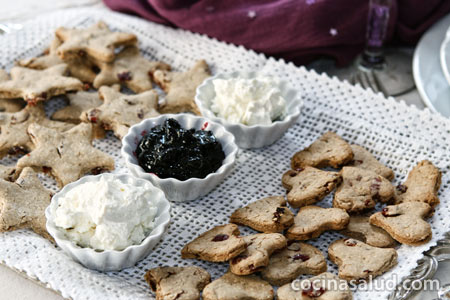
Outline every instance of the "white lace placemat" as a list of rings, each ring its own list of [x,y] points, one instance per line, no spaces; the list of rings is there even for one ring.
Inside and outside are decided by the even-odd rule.
[[[305,102],[305,107],[297,123],[274,145],[262,149],[240,152],[233,172],[223,183],[206,196],[193,202],[173,204],[171,225],[163,239],[150,255],[134,267],[119,272],[101,273],[87,269],[74,262],[58,248],[29,230],[22,230],[0,234],[0,261],[9,266],[22,271],[61,293],[65,297],[75,299],[148,299],[153,297],[143,277],[148,268],[165,265],[197,265],[206,268],[215,280],[227,270],[227,264],[217,264],[193,260],[181,260],[180,255],[181,248],[200,233],[216,225],[227,223],[230,215],[235,209],[265,196],[285,194],[280,181],[283,172],[289,168],[290,158],[295,152],[309,144],[325,131],[333,130],[350,142],[364,145],[379,159],[396,172],[395,184],[402,182],[411,168],[421,159],[429,159],[441,169],[443,174],[440,196],[441,202],[430,221],[433,229],[433,239],[426,245],[417,247],[403,246],[398,248],[399,266],[374,281],[393,279],[398,281],[404,276],[408,275],[424,251],[436,243],[449,228],[450,194],[449,183],[450,153],[447,139],[450,135],[450,121],[440,116],[411,107],[341,81],[248,51],[243,48],[225,44],[207,37],[150,23],[136,18],[115,13],[88,9],[76,9],[46,15],[26,24],[21,31],[0,37],[0,68],[11,69],[15,60],[40,54],[51,41],[55,28],[59,26],[87,26],[103,19],[112,29],[132,32],[138,35],[141,50],[147,58],[161,60],[172,65],[177,70],[186,70],[198,59],[205,58],[210,65],[213,73],[240,70],[258,70],[285,80],[299,90]],[[116,172],[127,172],[120,156],[120,141],[109,134],[106,139],[94,141],[96,146],[114,157],[116,161]],[[309,242],[318,247],[326,256],[328,244],[342,236],[334,232],[327,232],[317,239]],[[374,291],[357,291],[354,299],[382,299],[388,296],[389,290]],[[52,111],[64,104],[62,99],[51,101],[48,110]],[[56,190],[52,179],[41,175],[46,187]],[[330,196],[318,204],[327,207],[332,206]],[[8,158],[2,160],[2,164],[13,164],[16,160]],[[336,273],[336,266],[328,262],[329,271]],[[241,227],[243,234],[251,233],[250,229]]]

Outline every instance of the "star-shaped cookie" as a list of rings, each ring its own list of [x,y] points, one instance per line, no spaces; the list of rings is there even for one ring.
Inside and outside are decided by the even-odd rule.
[[[44,188],[33,169],[29,168],[24,168],[21,173],[18,179],[14,182],[4,180],[0,180],[0,232],[10,231],[22,228],[30,228],[37,233],[47,238],[51,238],[46,229],[46,223],[45,210],[50,203],[52,193]]]
[[[136,36],[134,34],[119,32],[112,32],[104,22],[98,22],[98,23],[88,28],[80,29],[70,29],[62,27],[58,28],[55,33],[58,38],[63,42],[57,49],[58,55],[64,60],[72,58],[81,57],[88,55],[96,60],[104,62],[112,62],[115,57],[115,51],[116,47],[136,44],[137,40]]]
[[[155,61],[150,61],[144,58],[140,53],[138,47],[128,47],[123,49],[120,53],[118,53],[114,61],[110,63],[101,62],[97,64],[101,71],[94,80],[93,87],[98,88],[104,85],[110,85],[118,83],[122,83],[136,93],[140,93],[152,89],[151,73],[157,70],[170,70],[170,66],[164,63]]]
[[[51,43],[50,47],[42,56],[24,59],[17,62],[18,65],[24,67],[42,70],[60,64],[65,63],[68,65],[68,69],[71,76],[77,78],[83,82],[92,83],[96,76],[96,74],[93,70],[94,66],[89,60],[85,59],[76,58],[64,61],[59,57],[57,53],[57,49],[62,43],[56,36]]]
[[[200,113],[194,99],[196,91],[196,89],[210,74],[209,68],[205,60],[199,60],[191,69],[185,72],[172,72],[161,70],[156,70],[153,74],[153,79],[167,94],[165,99],[165,103],[161,106],[161,113],[170,113],[191,112],[199,115]]]
[[[113,130],[115,135],[121,139],[126,135],[131,126],[140,122],[144,119],[154,117],[160,115],[157,111],[158,101],[158,96],[155,90],[146,91],[146,92],[134,95],[123,94],[110,87],[102,86],[99,90],[100,98],[104,100],[104,103],[99,107],[83,112],[81,119],[94,124],[100,124],[105,130]]]
[[[43,103],[38,103],[37,105],[33,106],[28,105],[21,111],[14,113],[0,113],[0,158],[8,155],[14,155],[20,153],[27,153],[35,147],[27,133],[28,126],[33,123],[37,123],[47,127],[55,129],[59,131],[64,131],[73,127],[73,124],[48,120],[45,115]]]
[[[28,102],[35,103],[39,101],[47,100],[54,96],[64,94],[69,91],[73,91],[82,89],[83,85],[81,81],[75,78],[63,76],[67,71],[67,64],[60,64],[43,70],[37,70],[21,67],[13,67],[10,73],[11,79],[0,83],[0,98],[5,98],[9,99],[16,98],[22,98]]]
[[[0,99],[0,112],[16,112],[21,110],[25,105],[26,104],[23,100],[19,99]],[[0,82],[4,82],[9,80],[10,79],[8,74],[7,73],[7,72],[2,69],[0,69]]]
[[[19,159],[17,163],[17,168],[20,169],[27,167],[32,167],[44,171],[48,171],[56,180],[59,186],[62,187],[71,182],[75,181],[87,173],[94,171],[114,169],[114,159],[108,155],[97,149],[92,146],[92,125],[88,123],[82,123],[63,133],[37,124],[31,124],[27,130],[35,146],[33,151]]]

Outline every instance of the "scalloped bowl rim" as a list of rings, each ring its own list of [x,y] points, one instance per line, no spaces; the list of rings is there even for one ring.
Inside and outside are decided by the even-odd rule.
[[[242,71],[236,71],[229,73],[219,73],[204,80],[202,84],[198,86],[196,90],[195,101],[200,111],[206,117],[212,120],[222,124],[225,126],[236,127],[240,127],[244,129],[262,128],[264,129],[273,127],[277,125],[286,124],[292,121],[293,118],[297,118],[299,116],[304,105],[304,101],[298,97],[298,90],[291,88],[286,80],[278,80],[280,86],[285,86],[284,94],[293,93],[292,99],[288,100],[290,105],[295,109],[291,112],[287,112],[281,120],[277,120],[269,124],[260,124],[248,125],[240,123],[232,123],[223,118],[219,117],[208,107],[204,103],[200,96],[205,88],[212,84],[212,81],[216,79],[226,79],[242,77],[248,79],[253,78],[257,78],[259,74],[264,74],[265,77],[275,78],[276,77],[255,71],[250,71],[246,72]]]
[[[236,144],[234,135],[226,129],[224,125],[218,122],[212,121],[208,118],[184,113],[179,114],[165,114],[157,117],[145,119],[139,123],[132,126],[122,140],[122,146],[121,151],[126,161],[127,165],[132,165],[138,173],[143,175],[143,177],[151,176],[153,179],[163,183],[173,182],[177,184],[187,184],[193,182],[200,183],[222,174],[230,167],[234,165],[237,153],[239,148]],[[217,127],[217,129],[222,129],[223,134],[222,140],[229,141],[225,144],[221,141],[222,149],[226,145],[230,145],[232,149],[230,153],[226,155],[220,168],[209,174],[204,178],[190,178],[184,181],[174,178],[161,178],[152,173],[148,173],[138,164],[133,162],[132,159],[134,149],[132,149],[131,144],[128,140],[140,135],[138,131],[142,132],[143,127],[147,128],[148,123],[160,124],[163,122],[156,122],[156,120],[165,120],[169,118],[173,118],[177,120],[184,117],[198,119],[213,125]],[[214,130],[212,130],[214,134]]]
[[[167,200],[163,191],[155,186],[149,181],[127,174],[102,173],[97,175],[87,175],[74,182],[68,184],[53,196],[50,204],[45,211],[45,215],[47,219],[46,226],[49,233],[55,240],[57,244],[63,244],[73,251],[77,251],[79,253],[95,253],[95,255],[105,256],[111,253],[116,254],[125,254],[138,248],[144,247],[155,238],[160,238],[164,233],[171,219],[170,212],[171,206],[169,201]],[[53,221],[52,208],[53,206],[57,205],[57,200],[63,195],[78,185],[83,183],[97,180],[103,176],[108,176],[115,177],[122,181],[121,177],[128,177],[135,181],[142,181],[152,186],[152,188],[156,190],[158,194],[159,201],[163,203],[161,212],[155,216],[155,224],[157,219],[161,219],[167,215],[167,220],[156,226],[140,244],[134,244],[129,246],[122,250],[96,250],[93,248],[80,246],[68,238],[63,231],[56,226]]]

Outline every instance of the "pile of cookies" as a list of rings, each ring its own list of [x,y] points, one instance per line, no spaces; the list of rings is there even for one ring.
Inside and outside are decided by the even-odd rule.
[[[273,299],[274,293],[272,286],[278,286],[277,299],[283,300],[306,299],[353,299],[348,284],[327,285],[326,282],[347,282],[354,285],[385,273],[397,264],[398,255],[394,247],[399,243],[415,246],[428,242],[432,236],[431,227],[425,219],[433,213],[433,208],[440,202],[437,195],[441,180],[441,173],[430,161],[421,161],[410,172],[406,181],[395,188],[391,183],[395,172],[379,162],[363,147],[349,144],[335,133],[327,132],[308,147],[292,156],[291,169],[282,175],[282,184],[287,190],[287,201],[284,196],[273,196],[258,200],[237,210],[231,215],[229,224],[214,227],[187,244],[181,251],[182,258],[192,258],[215,262],[229,262],[229,269],[226,274],[210,283],[210,274],[199,267],[161,267],[149,270],[145,277],[156,294],[157,299],[199,299],[201,290],[203,299]],[[326,230],[335,230],[350,238],[336,240],[328,246],[328,258],[338,266],[338,276],[327,272],[326,260],[321,251],[305,241],[317,238]],[[295,291],[291,284],[299,275],[317,275],[305,281],[323,283],[306,289]],[[334,190],[333,207],[325,208],[314,205]],[[237,224],[247,226],[261,233],[241,237]],[[389,204],[379,212],[371,213],[377,202]],[[296,215],[286,206],[288,202],[291,207],[299,209]],[[340,287],[330,291],[329,286]]]
[[[148,60],[141,55],[137,45],[137,38],[134,34],[111,31],[105,23],[100,22],[88,28],[80,29],[58,28],[49,49],[41,56],[19,61],[8,73],[0,69],[0,158],[7,156],[20,156],[15,167],[0,166],[1,183],[5,188],[0,191],[0,232],[22,228],[31,228],[38,233],[47,237],[44,212],[50,201],[51,193],[44,188],[36,176],[36,172],[44,172],[53,177],[60,188],[86,174],[114,170],[114,159],[91,145],[93,138],[105,138],[105,130],[111,130],[120,140],[127,132],[130,127],[146,118],[157,116],[161,113],[198,112],[194,99],[196,87],[210,74],[208,65],[202,59],[186,72],[173,72],[167,63]],[[68,105],[53,113],[49,119],[46,115],[45,107],[54,96],[65,96]],[[165,101],[160,103],[157,92],[152,88],[155,82],[166,94]]]

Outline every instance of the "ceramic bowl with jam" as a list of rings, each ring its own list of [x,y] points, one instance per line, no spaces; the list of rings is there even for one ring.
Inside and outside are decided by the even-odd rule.
[[[121,152],[128,168],[134,176],[148,180],[163,191],[169,200],[177,202],[194,200],[208,193],[220,183],[231,171],[234,165],[238,149],[233,135],[225,129],[222,125],[205,118],[188,114],[166,114],[155,118],[147,119],[131,127],[127,135],[123,138]]]

